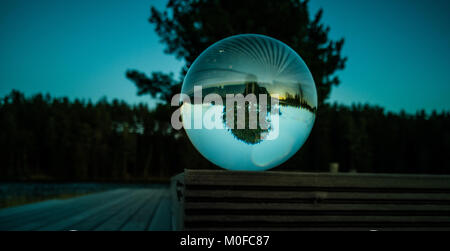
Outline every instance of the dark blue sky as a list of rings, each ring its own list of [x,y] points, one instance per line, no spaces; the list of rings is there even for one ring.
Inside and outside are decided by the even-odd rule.
[[[115,0],[39,0],[1,0],[0,8],[0,97],[15,89],[22,91],[29,95],[45,91],[54,96],[65,96],[97,100],[103,96],[122,99],[130,103],[144,102],[153,103],[148,97],[137,97],[134,85],[125,78],[125,70],[134,68],[148,72],[155,71],[173,72],[177,75],[183,63],[172,56],[163,54],[164,45],[160,44],[152,26],[147,22],[150,4],[161,8],[165,6],[165,0],[135,0],[131,1]],[[450,14],[450,0],[387,0],[371,1],[349,0],[310,0],[310,9],[314,12],[320,7],[324,8],[324,23],[330,25],[332,39],[343,37],[347,40],[343,52],[349,59],[346,69],[338,73],[342,81],[341,85],[333,90],[330,101],[348,104],[359,102],[380,105],[391,111],[405,110],[411,113],[424,107],[428,112],[435,108],[439,111],[450,109]]]

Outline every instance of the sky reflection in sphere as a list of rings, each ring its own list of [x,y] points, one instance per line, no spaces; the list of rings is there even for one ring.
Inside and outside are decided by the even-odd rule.
[[[266,36],[253,34],[246,34],[229,37],[214,44],[205,50],[192,64],[183,82],[182,93],[188,95],[192,103],[184,102],[181,109],[183,124],[189,138],[198,151],[207,159],[220,167],[230,170],[263,171],[274,167],[283,163],[296,153],[305,142],[311,131],[314,122],[317,109],[317,95],[315,85],[311,74],[305,63],[298,54],[285,44],[277,40]],[[256,95],[265,94],[269,97],[266,112],[257,104],[258,117],[261,112],[268,122],[268,128],[263,128],[259,123],[256,129],[251,129],[247,120],[244,129],[229,128],[226,122],[226,94],[241,94],[245,96],[252,93]],[[194,103],[194,86],[202,86],[202,97],[214,93],[223,98],[223,104]],[[221,114],[220,121],[203,119],[209,110]],[[238,109],[243,109],[248,118],[249,104],[244,107],[236,106],[228,106],[238,114]],[[223,123],[223,129],[208,129],[208,123]],[[195,129],[193,124],[202,125],[203,129]],[[277,101],[279,106],[272,105],[271,101]]]

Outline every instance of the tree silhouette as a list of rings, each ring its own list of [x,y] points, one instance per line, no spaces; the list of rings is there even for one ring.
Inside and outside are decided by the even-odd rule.
[[[329,39],[328,35],[330,28],[321,23],[322,10],[319,10],[312,18],[308,10],[308,1],[294,0],[279,0],[275,1],[263,0],[248,0],[244,1],[232,0],[169,0],[166,9],[162,12],[152,7],[149,22],[155,25],[155,30],[166,47],[165,52],[184,60],[186,64],[182,70],[183,77],[190,66],[203,50],[214,43],[229,36],[247,33],[256,33],[270,36],[284,42],[301,55],[312,73],[318,92],[319,106],[328,96],[332,86],[339,84],[339,79],[333,73],[344,68],[346,59],[341,56],[341,50],[344,43],[343,39],[336,41]],[[147,94],[167,102],[171,96],[180,90],[181,81],[174,80],[173,76],[159,72],[153,72],[149,77],[135,70],[128,70],[126,76],[137,85],[139,95]]]

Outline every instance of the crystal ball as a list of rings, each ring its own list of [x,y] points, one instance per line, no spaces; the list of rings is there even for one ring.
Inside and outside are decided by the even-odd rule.
[[[190,140],[198,151],[207,159],[216,165],[225,169],[240,171],[263,171],[280,165],[291,157],[300,149],[307,139],[313,126],[317,109],[317,93],[313,78],[306,64],[296,52],[283,42],[267,36],[254,34],[243,34],[229,37],[215,43],[205,50],[191,65],[183,82],[180,101],[182,104],[180,109],[182,124]]]

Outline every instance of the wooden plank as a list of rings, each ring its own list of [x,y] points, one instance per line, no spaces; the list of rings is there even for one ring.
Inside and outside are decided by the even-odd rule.
[[[131,195],[132,199],[128,204],[119,211],[112,217],[111,217],[95,228],[96,231],[107,231],[120,230],[134,214],[140,210],[145,204],[150,194],[154,192],[152,189],[136,189],[136,192]]]
[[[325,223],[332,222],[345,224],[351,222],[369,222],[398,223],[408,222],[417,223],[450,223],[450,216],[407,216],[409,215],[401,216],[345,216],[330,216],[326,215],[316,216],[279,215],[278,215],[185,215],[185,223],[206,222],[218,222],[216,223],[233,222],[243,224],[247,222],[268,222],[285,224],[283,223],[299,223],[304,222],[308,223],[315,222],[320,222]]]
[[[101,211],[96,214],[91,216],[76,224],[72,226],[71,225],[71,229],[87,231],[85,230],[94,230],[108,220],[113,217],[117,214],[122,210],[128,206],[128,204],[133,202],[134,194],[139,192],[133,189],[126,195],[126,199],[120,203],[109,207]]]
[[[171,210],[171,200],[170,193],[167,189],[162,196],[157,210],[151,222],[148,230],[153,231],[169,231],[172,229],[171,224],[171,217],[172,219]]]
[[[146,201],[144,206],[131,217],[128,221],[120,230],[123,231],[143,231],[148,229],[151,222],[154,216],[159,204],[163,189],[159,189],[152,193],[151,193]]]
[[[72,200],[66,204],[64,208],[48,210],[50,214],[46,214],[42,213],[40,218],[36,220],[31,221],[21,225],[13,230],[17,230],[21,231],[28,230],[39,230],[44,227],[51,225],[73,215],[76,215],[80,213],[113,200],[115,200],[126,193],[125,190],[120,193],[109,193],[91,197],[87,199],[81,197],[77,199]]]
[[[18,206],[10,207],[4,209],[0,209],[0,222],[2,220],[1,219],[5,219],[11,217],[20,217],[28,214],[32,214],[36,212],[37,211],[44,210],[58,205],[64,203],[63,200],[57,199],[51,199],[53,200],[49,200],[23,205]]]
[[[126,193],[126,190],[114,190],[116,191],[111,191],[88,195],[71,199],[65,200],[59,205],[49,208],[35,211],[20,218],[14,217],[1,222],[0,225],[2,229],[11,230],[35,230],[48,225],[72,215],[76,214],[89,208],[96,205],[100,205],[106,202]]]
[[[376,205],[370,204],[324,204],[320,203],[314,204],[288,203],[241,203],[219,202],[185,202],[185,210],[197,209],[214,210],[212,209],[229,210],[281,210],[314,211],[333,211],[339,213],[336,211],[408,211],[412,212],[417,211],[432,211],[437,214],[442,213],[446,213],[450,215],[450,205],[394,205],[388,204],[384,205],[380,204]]]
[[[185,170],[185,175],[184,179],[187,186],[194,185],[217,186],[241,186],[246,187],[250,186],[269,187],[311,187],[334,188],[369,188],[390,189],[394,188],[409,189],[429,189],[450,190],[450,176],[446,175],[406,175],[384,174],[341,174],[319,173],[281,172],[259,172],[237,171],[201,170]]]
[[[23,208],[21,212],[16,214],[4,216],[0,217],[0,228],[9,225],[10,223],[14,223],[29,222],[37,220],[46,216],[53,215],[59,211],[66,210],[69,206],[69,205],[75,201],[78,203],[84,203],[84,201],[88,201],[92,198],[97,198],[97,196],[114,196],[114,194],[122,192],[122,190],[112,190],[94,194],[78,197],[68,199],[54,200],[55,202],[50,203],[50,205],[46,203],[35,203],[22,206]],[[39,206],[43,205],[43,207]],[[30,209],[26,208],[30,207]]]
[[[76,230],[71,227],[82,221],[112,207],[115,207],[120,204],[127,200],[128,196],[124,194],[124,196],[117,196],[109,201],[105,203],[100,203],[97,205],[93,206],[82,212],[73,214],[68,217],[47,225],[38,229],[41,231],[47,231],[70,230]]]
[[[144,230],[148,229],[171,230],[171,218],[169,193],[168,189],[160,188],[162,189],[122,189],[83,196],[51,203],[35,203],[39,205],[30,204],[30,208],[22,207],[20,211],[9,210],[0,217],[0,229],[5,230],[103,230]],[[164,196],[164,202],[160,205],[159,198]]]
[[[185,198],[198,198],[207,200],[209,198],[215,198],[216,200],[232,198],[253,199],[314,199],[323,200],[330,199],[334,200],[345,199],[364,199],[368,200],[372,199],[377,200],[427,200],[450,201],[450,193],[378,193],[356,192],[331,192],[313,191],[309,192],[293,191],[266,191],[262,190],[256,191],[250,190],[226,190],[222,189],[216,190],[199,190],[187,189],[185,192]]]

